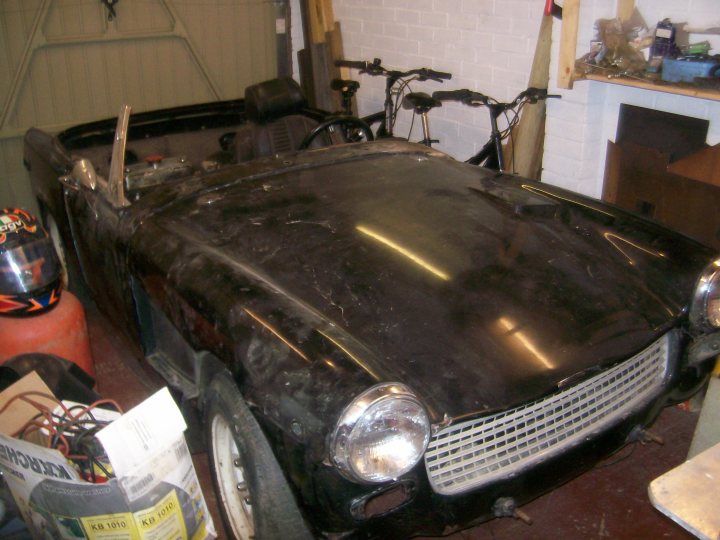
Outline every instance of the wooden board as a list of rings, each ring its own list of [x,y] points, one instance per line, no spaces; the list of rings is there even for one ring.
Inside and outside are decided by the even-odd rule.
[[[301,66],[301,73],[302,85],[311,106],[331,112],[339,111],[341,107],[341,99],[330,87],[331,79],[342,76],[334,64],[335,60],[343,57],[341,32],[339,24],[334,21],[334,15],[332,5],[332,0],[304,0],[301,4],[305,34],[305,50],[298,53]]]
[[[341,68],[334,65],[334,60],[344,58],[344,53],[340,23],[336,21],[333,31],[326,34],[326,40],[330,49],[330,57],[333,62],[329,67],[330,71],[330,81],[334,78],[350,79],[350,69],[345,67]],[[339,111],[342,107],[342,100],[338,91],[331,91],[332,95],[333,111]],[[352,104],[352,114],[357,116],[357,110],[356,99],[353,95]]]
[[[703,149],[677,161],[669,165],[668,170],[673,173],[713,185],[720,187],[720,144]]]
[[[321,0],[307,0],[307,4],[308,28],[310,36],[311,44],[324,43],[327,24],[325,21],[325,17],[326,11]]]
[[[664,514],[700,539],[717,540],[720,536],[720,512],[718,512],[718,501],[720,494],[720,443],[651,482],[648,492],[652,504]]]
[[[520,175],[528,178],[539,179],[541,174],[544,143],[546,101],[540,101],[535,104],[528,104],[524,106],[519,124],[513,132],[512,139],[513,143],[506,155],[506,162],[508,169],[512,169]],[[553,16],[543,16],[528,84],[528,87],[547,88],[549,80],[549,72]]]
[[[576,51],[579,14],[580,0],[565,0],[563,5],[562,26],[560,44],[558,74],[557,86],[561,88],[570,89],[572,88]]]
[[[305,48],[298,51],[298,60],[300,75],[301,86],[304,94],[307,97],[308,103],[311,107],[315,107],[315,99],[312,57],[309,49]]]
[[[313,106],[331,112],[335,109],[333,102],[331,86],[330,67],[334,67],[328,44],[324,42],[322,43],[315,43],[311,45],[312,74],[315,102]]]

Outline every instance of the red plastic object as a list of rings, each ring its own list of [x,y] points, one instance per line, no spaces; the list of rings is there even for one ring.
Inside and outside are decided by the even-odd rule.
[[[94,364],[91,353],[84,310],[82,305],[76,297],[67,291],[63,291],[57,306],[49,311],[31,317],[0,317],[0,364],[19,354],[34,352],[53,354],[73,362],[94,378]]]
[[[562,19],[562,7],[555,3],[555,0],[546,0],[544,11],[544,16],[549,16],[551,15],[558,19]]]

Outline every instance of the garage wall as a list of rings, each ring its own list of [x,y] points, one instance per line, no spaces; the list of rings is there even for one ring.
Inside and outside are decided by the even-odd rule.
[[[436,89],[470,88],[506,101],[526,87],[545,1],[541,0],[366,0],[362,3],[351,0],[334,0],[335,15],[342,25],[345,56],[349,59],[366,61],[379,56],[387,66],[402,69],[424,66],[453,73],[453,79],[443,84],[432,83],[413,85],[414,90],[431,92]],[[720,142],[720,103],[712,101],[614,86],[593,82],[577,82],[573,90],[558,91],[555,86],[560,25],[556,20],[553,25],[553,59],[551,67],[551,92],[563,94],[563,99],[548,102],[543,180],[595,197],[601,195],[606,142],[614,138],[619,104],[623,102],[710,119],[709,144]],[[489,135],[487,111],[446,103],[431,112],[432,137],[442,140],[438,147],[456,158],[465,159],[477,151]],[[719,0],[637,0],[636,5],[650,27],[665,17],[700,25],[720,24]],[[614,16],[617,2],[607,0],[582,0],[577,57],[587,52],[595,19]],[[382,109],[383,80],[361,75],[358,105],[361,116]],[[398,135],[408,134],[410,113],[402,110]],[[697,35],[696,40],[710,39],[720,53],[720,37]],[[416,121],[413,140],[421,139],[420,128]]]
[[[32,125],[54,133],[77,123],[114,116],[122,103],[130,103],[134,112],[241,96],[246,85],[276,76],[275,3],[264,0],[126,0],[115,3],[116,17],[108,21],[108,9],[98,0],[1,0],[0,5],[0,185],[0,204],[34,207],[26,173],[22,165],[22,134]]]
[[[426,67],[453,73],[453,79],[442,84],[435,83],[413,84],[413,90],[430,92],[434,90],[468,88],[493,96],[500,100],[508,100],[526,87],[545,2],[538,0],[370,0],[361,3],[350,0],[334,0],[335,15],[342,25],[345,58],[356,60],[371,60],[378,56],[387,67],[402,69]],[[457,158],[467,159],[484,144],[490,133],[487,111],[445,102],[442,107],[431,112],[431,135],[441,141],[437,147]],[[383,101],[384,79],[359,75],[360,84],[358,107],[361,115],[381,110]],[[407,135],[412,114],[404,110],[398,121],[397,135]],[[421,138],[421,129],[416,121],[412,137],[416,140]]]

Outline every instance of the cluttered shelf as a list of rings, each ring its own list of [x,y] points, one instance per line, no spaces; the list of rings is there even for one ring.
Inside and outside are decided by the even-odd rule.
[[[720,101],[720,90],[709,88],[703,88],[687,84],[668,83],[663,81],[657,81],[634,79],[622,76],[609,78],[604,75],[591,73],[574,78],[574,82],[578,82],[587,80],[637,88],[668,93],[711,100]]]
[[[571,89],[574,82],[588,80],[715,101],[720,101],[720,55],[710,56],[711,43],[707,39],[694,43],[688,42],[692,34],[720,34],[720,25],[711,24],[707,27],[693,27],[687,24],[674,24],[668,19],[661,19],[651,34],[653,41],[649,48],[631,45],[627,26],[630,18],[640,15],[635,5],[635,0],[617,0],[616,19],[597,19],[596,24],[596,35],[590,46],[589,52],[576,60],[576,50],[581,0],[565,0],[563,9],[558,68],[557,87]],[[687,43],[681,46],[676,39],[678,32],[682,32]],[[661,81],[651,78],[661,73]],[[646,72],[654,74],[645,80]],[[608,78],[606,71],[614,73]],[[641,49],[647,51],[640,55]],[[666,69],[672,72],[666,75]]]

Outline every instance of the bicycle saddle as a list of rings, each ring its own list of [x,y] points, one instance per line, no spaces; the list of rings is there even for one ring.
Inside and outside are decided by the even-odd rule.
[[[348,80],[340,79],[336,78],[331,81],[331,89],[336,91],[340,91],[354,93],[358,90],[359,86],[359,82],[352,80]]]
[[[438,100],[423,92],[412,92],[404,96],[403,101],[403,109],[412,109],[419,113],[425,113],[433,108],[442,106],[442,103]]]

